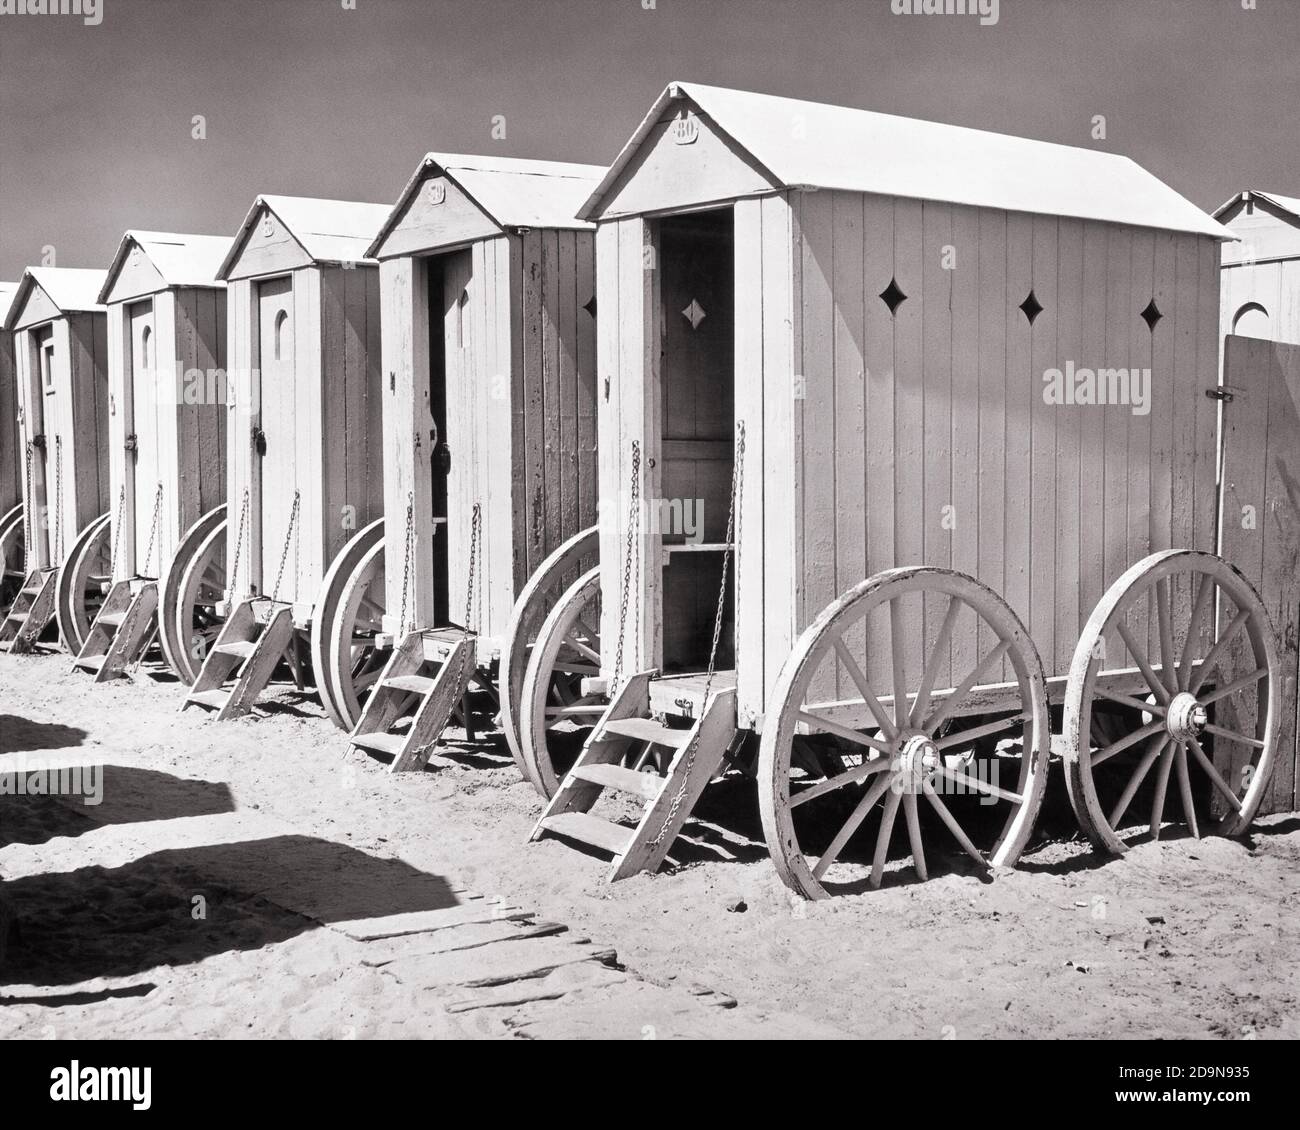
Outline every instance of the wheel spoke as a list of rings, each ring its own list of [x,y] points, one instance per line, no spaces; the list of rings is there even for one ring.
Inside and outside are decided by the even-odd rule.
[[[1001,660],[1011,647],[1011,640],[1003,640],[990,651],[968,675],[961,685],[940,703],[938,710],[920,727],[929,734],[933,735],[937,728],[962,701],[989,667]]]
[[[881,883],[894,823],[901,795],[899,791],[890,789],[882,812],[881,821],[874,852],[870,881],[871,888],[878,889]]]
[[[581,617],[577,617],[574,622],[574,627],[581,630],[585,634],[587,639],[593,643],[598,649],[600,642],[599,633],[594,629],[588,625],[586,621]]]
[[[1137,644],[1125,625],[1120,621],[1115,624],[1115,628],[1152,690],[1163,704],[1167,705],[1172,698],[1163,679],[1154,672],[1144,652]]]
[[[1194,805],[1187,762],[1186,750],[1182,744],[1178,744],[1175,749],[1175,768],[1185,821],[1191,835],[1199,840],[1199,830]]]
[[[842,637],[837,636],[833,644],[840,660],[844,665],[876,722],[890,740],[894,740],[898,733],[896,725],[886,712],[873,691],[856,661],[843,643]]]
[[[863,821],[873,805],[889,790],[892,777],[886,774],[872,784],[829,845],[813,870],[814,877],[820,879],[834,862],[845,845]],[[897,801],[897,793],[891,793],[892,800]]]
[[[577,639],[571,633],[564,639],[564,644],[572,648],[585,658],[598,665],[601,660],[600,655],[585,643]]]
[[[956,596],[952,596],[939,632],[927,662],[921,685],[909,716],[909,725],[915,727],[928,709],[931,696],[938,673],[942,653],[949,643],[957,615],[963,605]]]
[[[889,608],[894,689],[894,720],[896,728],[901,729],[905,720],[907,694],[902,636],[902,620],[898,597],[890,599]]]
[[[1098,686],[1093,689],[1094,697],[1098,697],[1159,717],[1165,717],[1167,712],[1163,706],[1153,703],[1149,703],[1132,696]]]
[[[559,658],[552,667],[552,673],[584,675],[595,676],[599,675],[599,668],[588,664],[584,664],[574,661],[570,661]]]
[[[604,704],[575,704],[559,707],[548,707],[545,712],[547,717],[558,719],[578,717],[598,716],[604,713],[608,707]]]
[[[861,764],[790,796],[789,805],[792,809],[840,788],[863,780],[867,777],[890,767],[891,761],[887,756],[865,760]]]
[[[928,872],[920,826],[916,794],[908,790],[903,797],[903,802],[905,817],[914,866],[917,876],[922,881],[928,880]]]
[[[1159,839],[1169,775],[1174,759],[1173,749],[1167,744],[1160,756],[1160,765],[1157,775],[1155,792],[1153,798],[1150,825],[1150,829],[1153,839]]]
[[[1032,717],[1029,711],[1023,711],[1015,715],[966,730],[948,734],[934,742],[937,749],[943,749],[969,742],[973,742],[979,739],[1025,721]]]
[[[1172,665],[1176,664],[1171,623],[1171,587],[1167,578],[1163,578],[1154,585],[1154,596],[1156,600],[1160,642],[1161,672],[1167,689],[1172,692],[1177,692],[1179,685],[1179,671]]]
[[[799,710],[796,715],[797,720],[860,745],[865,745],[886,754],[893,753],[892,746],[886,742],[868,736],[858,731],[806,710]]]
[[[963,786],[967,789],[1003,799],[1018,804],[1022,802],[1024,798],[1021,794],[1011,792],[989,782],[982,781],[950,767],[945,764],[939,768],[938,772],[948,779]]]
[[[1202,728],[1207,732],[1229,741],[1260,749],[1265,748],[1265,742],[1214,724],[1207,724]]]
[[[1198,698],[1202,705],[1208,705],[1227,697],[1267,676],[1269,670],[1265,667],[1261,667],[1225,686]]]
[[[1180,688],[1186,689],[1191,677],[1191,658],[1197,636],[1197,631],[1201,618],[1204,614],[1215,585],[1209,574],[1205,574],[1200,582],[1188,625],[1187,632],[1179,662],[1180,674]]]
[[[967,854],[984,869],[988,868],[988,862],[971,841],[947,806],[942,800],[929,781],[924,781],[922,787],[928,801],[956,839],[958,843]]]
[[[1094,768],[1115,755],[1145,739],[1160,732],[1165,731],[1166,725],[1163,719],[1158,719],[1132,732],[1108,746],[1092,754],[1089,763]]]
[[[1237,812],[1241,811],[1242,807],[1240,802],[1233,791],[1225,782],[1197,740],[1193,737],[1188,744],[1193,753],[1210,779]]]
[[[1239,611],[1223,634],[1216,642],[1202,663],[1198,672],[1189,682],[1187,690],[1194,695],[1216,665],[1219,659],[1227,648],[1236,634],[1250,617],[1250,611],[1247,609]]]
[[[1145,776],[1165,745],[1170,740],[1168,734],[1163,732],[1153,736],[1141,761],[1130,778],[1126,787],[1112,810],[1108,822],[1112,829],[1116,829]]]

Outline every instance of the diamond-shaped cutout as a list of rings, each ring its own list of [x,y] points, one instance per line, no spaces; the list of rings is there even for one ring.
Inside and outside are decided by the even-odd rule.
[[[697,329],[706,316],[706,313],[694,298],[689,305],[681,312],[691,324],[693,329]]]
[[[896,280],[891,278],[889,285],[880,293],[879,297],[887,306],[893,315],[897,310],[908,297],[898,284]]]
[[[584,304],[582,308],[594,318],[596,316],[597,308],[597,300],[595,295],[593,295],[588,302]]]
[[[1157,323],[1164,317],[1153,298],[1142,311],[1140,315],[1147,324],[1149,329],[1153,332]]]
[[[1032,289],[1029,294],[1019,307],[1025,315],[1031,325],[1044,308],[1037,298]]]

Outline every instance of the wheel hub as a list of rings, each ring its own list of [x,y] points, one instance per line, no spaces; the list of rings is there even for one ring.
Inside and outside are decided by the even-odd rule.
[[[1198,702],[1195,696],[1188,692],[1181,692],[1173,698],[1168,709],[1166,723],[1169,734],[1179,742],[1187,742],[1199,737],[1208,721],[1208,717],[1205,707]]]
[[[941,765],[940,751],[931,738],[925,733],[904,734],[900,739],[900,751],[895,763],[906,791],[920,791],[923,782],[933,777]]]

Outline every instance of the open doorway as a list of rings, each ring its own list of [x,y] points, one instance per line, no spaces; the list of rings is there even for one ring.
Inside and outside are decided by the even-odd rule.
[[[735,285],[733,211],[725,208],[654,220],[659,262],[661,498],[651,502],[651,545],[662,547],[662,654],[665,673],[703,670],[707,666],[721,582],[734,459],[734,307]],[[734,668],[734,570],[729,570],[727,597],[717,657],[718,669]]]
[[[467,251],[429,257],[424,260],[427,277],[429,340],[428,385],[425,398],[428,410],[427,426],[430,443],[431,488],[434,528],[430,565],[433,574],[434,624],[440,626],[449,623],[448,476],[451,458],[447,428],[447,358],[455,356],[461,332],[462,301],[468,282],[472,259]]]

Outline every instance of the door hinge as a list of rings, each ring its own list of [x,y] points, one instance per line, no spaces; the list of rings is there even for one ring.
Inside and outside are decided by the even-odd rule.
[[[38,450],[45,450],[47,445],[46,436],[42,433],[34,436],[30,442],[31,447]]]
[[[251,429],[250,441],[252,447],[260,457],[266,455],[267,442],[265,432],[258,427],[254,426]]]
[[[1234,394],[1225,388],[1218,387],[1211,389],[1205,389],[1205,396],[1210,399],[1225,402],[1231,402],[1234,398]]]
[[[449,446],[444,443],[437,448],[436,452],[436,456],[441,473],[445,474],[449,473],[451,466],[451,455]]]
[[[138,451],[138,442],[136,434],[129,434],[125,437],[124,444],[125,450],[133,453]]]

